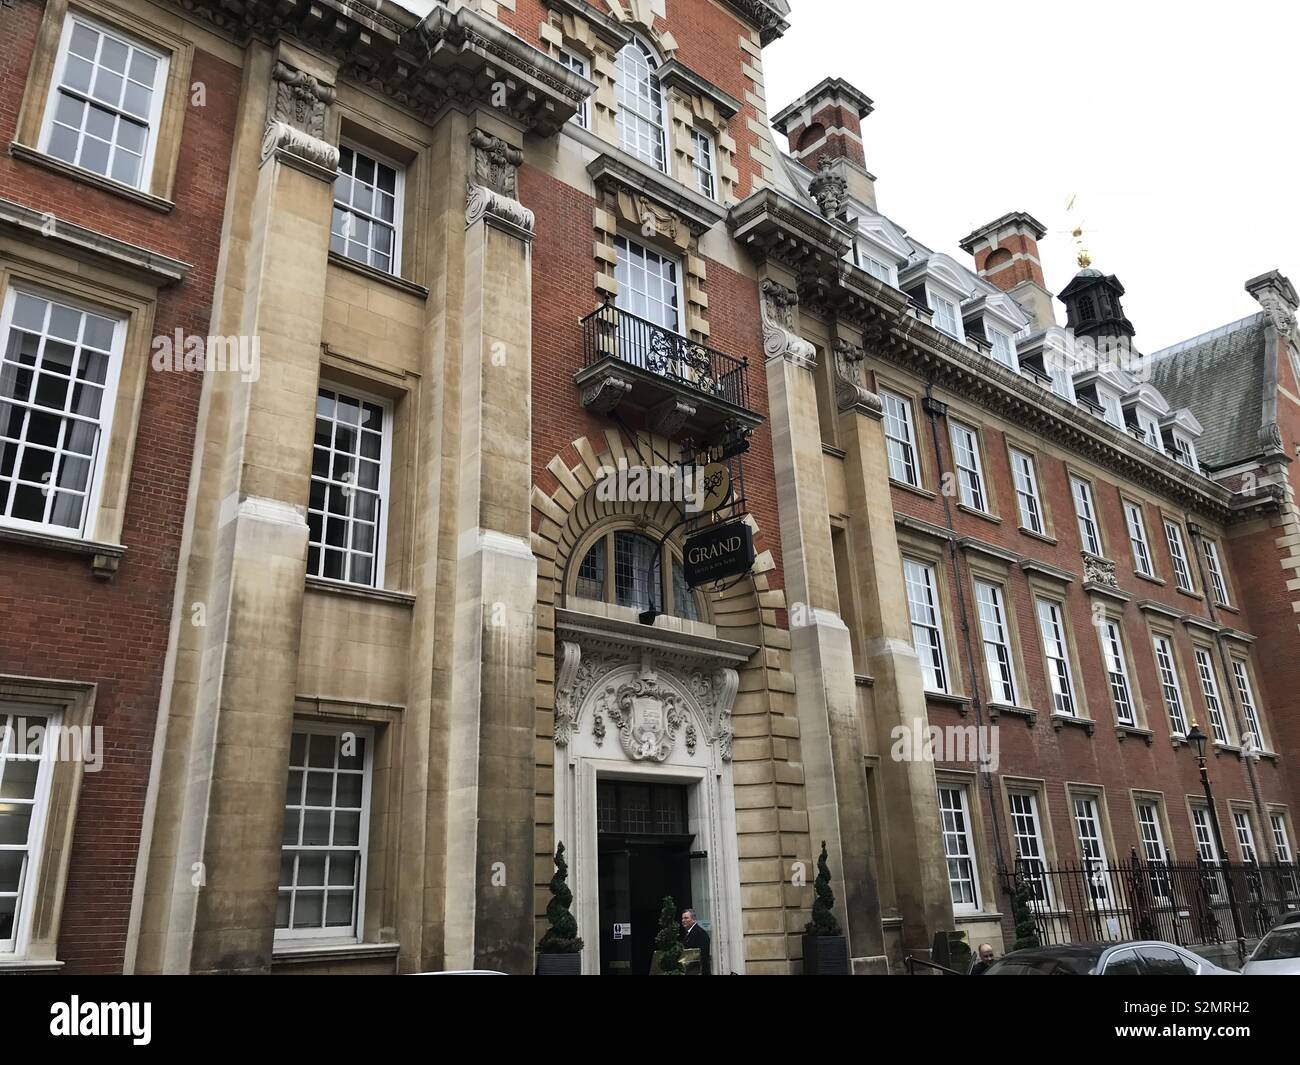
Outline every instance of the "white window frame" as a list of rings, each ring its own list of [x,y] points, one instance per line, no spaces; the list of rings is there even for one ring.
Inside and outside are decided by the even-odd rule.
[[[332,578],[319,573],[307,573],[312,579],[355,587],[368,587],[382,590],[385,586],[386,545],[391,494],[392,444],[394,425],[392,400],[325,379],[318,383],[317,400],[321,390],[332,392],[336,402],[341,397],[378,406],[383,411],[383,417],[378,494],[379,513],[375,524],[374,565],[373,580],[368,584],[346,578]],[[327,486],[326,502],[322,515],[319,565],[323,572],[326,550],[340,550],[329,545],[325,541],[328,520],[332,514],[328,509],[328,493],[336,484],[331,467],[326,478],[320,478],[313,472],[310,478],[312,485],[321,479]],[[344,550],[348,573],[351,569],[353,518],[348,514],[349,545]],[[359,462],[362,454],[358,451],[351,456]],[[313,470],[316,446],[313,438]],[[309,531],[309,559],[312,542]],[[337,454],[331,446],[329,456]],[[309,513],[314,510],[308,500]]]
[[[1293,859],[1286,822],[1285,815],[1271,810],[1269,814],[1270,828],[1273,834],[1274,848],[1278,863],[1290,863]]]
[[[661,61],[654,50],[637,35],[615,56],[617,109],[616,118],[620,149],[663,173],[668,173],[667,128],[663,91],[656,74]],[[644,80],[649,89],[645,93],[635,92],[628,84],[630,75],[635,75],[638,82]],[[647,69],[643,80],[639,69],[634,71],[624,56],[632,56]],[[641,110],[630,106],[633,102],[640,103],[643,98],[651,114],[643,114]],[[648,153],[641,148],[642,132],[647,140],[654,141]],[[657,109],[657,119],[653,113]]]
[[[1096,518],[1096,509],[1091,483],[1076,475],[1070,475],[1071,492],[1082,548],[1094,556],[1101,557],[1103,553],[1100,531]]]
[[[980,911],[981,899],[978,864],[970,814],[969,790],[965,785],[940,782],[938,786],[938,801],[948,881],[954,913],[974,913]],[[964,893],[959,886],[969,884],[971,900],[959,899]],[[954,865],[958,866],[958,875],[954,878]]]
[[[71,38],[75,24],[81,23],[89,29],[154,58],[157,62],[145,135],[145,149],[141,160],[139,182],[131,184],[56,156],[60,161],[119,185],[149,193],[152,189],[152,179],[161,124],[162,109],[170,64],[170,55],[130,34],[76,11],[69,11],[62,29],[37,147],[48,155],[54,124],[54,117],[60,97],[70,51]],[[119,107],[115,107],[79,90],[71,90],[77,99],[92,100],[117,114],[126,113]],[[79,138],[77,155],[81,154],[81,140]],[[112,156],[110,152],[110,172]]]
[[[1074,690],[1069,647],[1061,604],[1056,601],[1040,597],[1036,599],[1035,605],[1045,656],[1047,660],[1049,687],[1053,697],[1054,713],[1071,717],[1078,716],[1078,705]]]
[[[1192,580],[1190,567],[1181,528],[1176,522],[1166,518],[1163,522],[1177,587],[1185,591],[1194,592],[1195,588]]]
[[[1202,693],[1211,727],[1214,742],[1224,745],[1228,745],[1229,737],[1211,652],[1207,648],[1195,647],[1194,652]]]
[[[366,158],[378,166],[386,167],[394,172],[393,246],[388,269],[374,264],[372,260],[375,252],[373,242],[366,244],[367,258],[363,260],[351,255],[347,249],[351,241],[344,236],[344,252],[335,252],[344,258],[395,277],[402,277],[402,235],[404,208],[405,166],[392,159],[345,138],[339,146],[352,152],[354,161],[353,174],[355,174],[355,161],[358,156]],[[333,209],[360,218],[371,225],[388,226],[386,222],[373,213],[368,214],[357,211],[350,205],[344,205],[334,198],[338,176],[331,190],[331,242],[333,238]],[[353,175],[346,175],[354,180]]]
[[[1107,865],[1106,847],[1099,804],[1096,796],[1091,794],[1069,794],[1071,818],[1075,831],[1075,838],[1082,865],[1086,870],[1092,863],[1098,871],[1093,874],[1095,878],[1088,884],[1089,902],[1095,907],[1108,907],[1115,895],[1109,872],[1101,872]]]
[[[1165,843],[1161,816],[1160,801],[1154,798],[1144,797],[1136,800],[1135,804],[1139,839],[1143,847],[1143,855],[1148,866],[1155,865],[1162,868],[1147,871],[1153,898],[1167,903],[1173,896],[1171,880],[1165,868],[1169,862],[1169,854]]]
[[[896,267],[891,265],[866,251],[861,240],[855,240],[852,246],[854,264],[875,278],[893,287],[897,287]]]
[[[1153,651],[1167,713],[1173,735],[1179,737],[1186,736],[1188,729],[1186,709],[1183,702],[1175,652],[1171,638],[1165,634],[1153,634]]]
[[[19,739],[26,740],[17,726],[0,733],[0,785],[10,761],[39,761],[32,799],[5,798],[5,804],[31,805],[32,809],[26,844],[0,844],[0,852],[22,852],[24,856],[19,874],[13,926],[9,936],[0,938],[0,957],[24,957],[31,939],[31,921],[36,899],[41,893],[43,871],[44,840],[49,821],[49,804],[58,746],[57,728],[63,721],[61,712],[17,703],[0,703],[0,722],[24,720],[23,734],[36,718],[42,719],[46,730],[39,756],[12,757]]]
[[[1207,565],[1212,590],[1216,603],[1225,606],[1231,606],[1227,584],[1225,575],[1223,571],[1216,541],[1207,537],[1202,537],[1202,543],[1203,551]]]
[[[358,863],[355,896],[354,925],[346,933],[337,927],[328,927],[297,929],[276,927],[274,931],[275,944],[330,941],[341,943],[364,943],[366,914],[366,889],[372,792],[373,787],[375,730],[372,726],[294,719],[292,733],[323,734],[335,737],[349,733],[365,740],[365,753],[362,771],[362,794],[357,845],[345,847],[322,845],[319,849],[327,851],[356,850]],[[301,846],[281,843],[281,856],[287,846],[300,851]],[[303,796],[305,803],[306,775],[304,771]],[[306,761],[310,763],[310,737]],[[322,899],[323,913],[328,901]],[[277,885],[277,901],[281,891]],[[333,826],[333,816],[331,812],[331,833]],[[330,811],[339,809],[331,804]],[[328,865],[325,879],[328,880]]]
[[[927,692],[950,693],[949,671],[944,640],[942,611],[939,600],[937,574],[934,565],[904,557],[903,562],[906,595],[914,647],[920,661],[923,681]]]
[[[949,429],[953,460],[961,501],[964,505],[982,513],[989,513],[987,489],[983,476],[979,437],[977,431],[959,421],[949,418]]]
[[[1050,878],[1044,875],[1047,864],[1047,853],[1043,838],[1037,791],[1011,787],[1007,792],[1013,849],[1014,869],[1017,874],[1025,873],[1032,896],[1031,905],[1038,910],[1051,910],[1053,903]],[[1035,853],[1027,855],[1022,844],[1029,844]],[[1035,865],[1038,873],[1035,877]]]
[[[96,420],[99,430],[91,459],[79,527],[7,516],[16,487],[7,494],[0,484],[0,526],[79,539],[94,539],[123,363],[127,320],[121,315],[41,287],[11,283],[5,293],[0,312],[0,377],[4,375],[5,358],[9,345],[15,307],[19,294],[83,314],[89,314],[113,322],[113,334],[101,396],[99,415]],[[0,397],[0,403],[55,414],[51,408],[29,402],[22,404]],[[73,387],[68,387],[62,419],[89,423],[87,416],[71,417],[67,410],[73,398]],[[71,379],[75,382],[77,369],[81,364],[82,345],[79,338]],[[42,331],[39,349],[41,365],[50,334]],[[65,454],[80,455],[80,452],[65,452],[61,448],[50,476],[57,477],[58,457]],[[22,450],[21,446],[13,467],[15,475],[21,469]],[[43,329],[47,329],[52,309],[47,309]],[[61,429],[59,440],[64,441],[68,433]],[[104,349],[91,348],[96,354],[105,354]],[[84,336],[84,319],[79,333]]]
[[[1154,419],[1139,412],[1137,416],[1138,425],[1143,434],[1144,441],[1150,446],[1163,454],[1164,450],[1163,437],[1158,424]]]
[[[691,132],[692,149],[692,170],[695,175],[697,191],[711,200],[718,200],[717,152],[715,139],[705,131],[692,127]],[[700,165],[703,157],[705,165]]]
[[[893,480],[915,487],[921,487],[920,466],[916,443],[916,433],[911,399],[882,387],[879,392],[882,401],[884,434],[886,439],[889,474]],[[893,422],[905,429],[905,437],[899,436]]]
[[[677,335],[684,335],[685,310],[684,265],[680,258],[665,253],[620,232],[615,237],[616,260],[615,269],[618,286],[615,303],[616,307]],[[663,265],[672,266],[674,284],[670,287],[677,304],[672,308],[676,321],[670,325],[650,315],[648,309],[651,304],[667,309],[667,304],[657,296],[653,297],[645,283],[639,289],[636,284],[638,273],[644,280],[652,276],[648,266],[652,259]],[[634,292],[646,301],[647,313],[641,314],[627,304],[627,296]],[[645,265],[638,265],[631,253],[634,248],[639,251]]]
[[[1011,464],[1021,527],[1040,535],[1045,535],[1045,527],[1042,507],[1036,475],[1035,462],[1033,456],[1012,446],[1010,450]]]
[[[981,633],[987,679],[990,687],[990,701],[996,705],[1018,706],[1015,661],[1005,603],[1005,594],[1002,586],[988,581],[975,580],[977,610]]]
[[[1108,677],[1108,686],[1117,721],[1122,725],[1136,728],[1137,722],[1134,695],[1127,665],[1122,629],[1119,621],[1107,615],[1098,627],[1102,645],[1103,659]]]
[[[589,60],[584,56],[562,47],[558,51],[557,59],[561,64],[580,76],[584,78],[589,78]],[[578,106],[570,120],[574,125],[584,129],[589,129],[589,109],[590,105],[589,100],[584,99]]]
[[[1151,562],[1151,554],[1146,532],[1142,506],[1125,498],[1122,502],[1135,570],[1139,574],[1154,577],[1154,572]]]
[[[1253,733],[1256,750],[1269,751],[1266,743],[1249,673],[1249,666],[1246,660],[1237,656],[1229,656],[1239,699],[1247,727]]]
[[[1200,805],[1192,805],[1191,810],[1193,833],[1198,859],[1216,871],[1209,877],[1211,898],[1222,899],[1226,894],[1225,885],[1222,873],[1217,871],[1222,863],[1222,857],[1219,853],[1214,826],[1211,821],[1209,807]]]
[[[1109,424],[1121,430],[1125,429],[1125,423],[1122,408],[1122,401],[1118,395],[1100,387],[1097,391],[1099,404],[1103,409],[1102,419]]]
[[[1194,443],[1181,433],[1174,431],[1172,435],[1175,459],[1188,468],[1199,473],[1199,462]]]
[[[1016,346],[1013,338],[1009,333],[986,324],[986,333],[989,338],[991,349],[990,357],[996,361],[1013,369],[1017,369],[1016,360]]]
[[[932,312],[931,322],[935,328],[961,342],[965,341],[964,329],[961,317],[959,301],[940,291],[934,285],[926,284],[927,301]]]
[[[1231,813],[1238,847],[1243,862],[1248,863],[1258,864],[1258,852],[1256,848],[1252,825],[1247,811],[1236,809],[1231,809]]]

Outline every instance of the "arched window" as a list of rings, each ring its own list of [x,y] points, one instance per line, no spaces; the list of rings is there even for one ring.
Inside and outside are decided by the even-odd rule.
[[[614,604],[641,612],[654,608],[664,614],[694,621],[701,620],[700,606],[694,593],[687,587],[681,562],[672,548],[665,544],[661,549],[658,539],[630,530],[618,530],[606,534],[592,543],[581,560],[571,590],[574,597]],[[665,589],[661,577],[665,559],[670,567],[671,579]]]
[[[617,54],[617,124],[620,136],[620,148],[666,173],[666,156],[662,92],[655,71],[659,63],[649,47],[639,38],[635,38]]]

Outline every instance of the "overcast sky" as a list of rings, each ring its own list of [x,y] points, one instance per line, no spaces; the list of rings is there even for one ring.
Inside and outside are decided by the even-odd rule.
[[[771,114],[827,76],[843,76],[875,102],[863,128],[867,167],[877,178],[878,207],[925,244],[968,262],[956,243],[975,227],[1012,210],[1028,210],[1050,230],[1040,247],[1049,290],[1060,291],[1077,269],[1065,202],[1073,194],[1095,267],[1122,279],[1139,349],[1149,352],[1255,312],[1258,307],[1242,287],[1247,278],[1276,267],[1300,285],[1300,209],[1297,205],[1297,105],[1300,95],[1293,54],[1300,31],[1300,4],[1246,0],[1224,3],[1093,0],[1084,6],[1049,0],[930,0],[920,3],[793,0],[790,32],[763,52],[766,89]]]

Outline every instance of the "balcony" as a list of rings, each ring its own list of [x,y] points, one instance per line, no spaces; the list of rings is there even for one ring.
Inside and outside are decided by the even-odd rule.
[[[643,411],[652,430],[670,437],[684,433],[705,442],[730,429],[753,430],[763,418],[751,408],[747,377],[748,363],[686,338],[661,326],[606,303],[581,321],[584,350],[583,368],[574,376],[585,408],[604,413],[622,410]]]

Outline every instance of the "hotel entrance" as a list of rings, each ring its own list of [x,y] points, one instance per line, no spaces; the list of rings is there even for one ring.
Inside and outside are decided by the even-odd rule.
[[[600,780],[597,787],[600,948],[601,975],[649,975],[664,896],[673,896],[676,919],[685,908],[694,908],[706,929],[709,923],[704,901],[707,897],[707,853],[694,848],[695,834],[688,832],[688,802],[690,785],[620,780]]]

